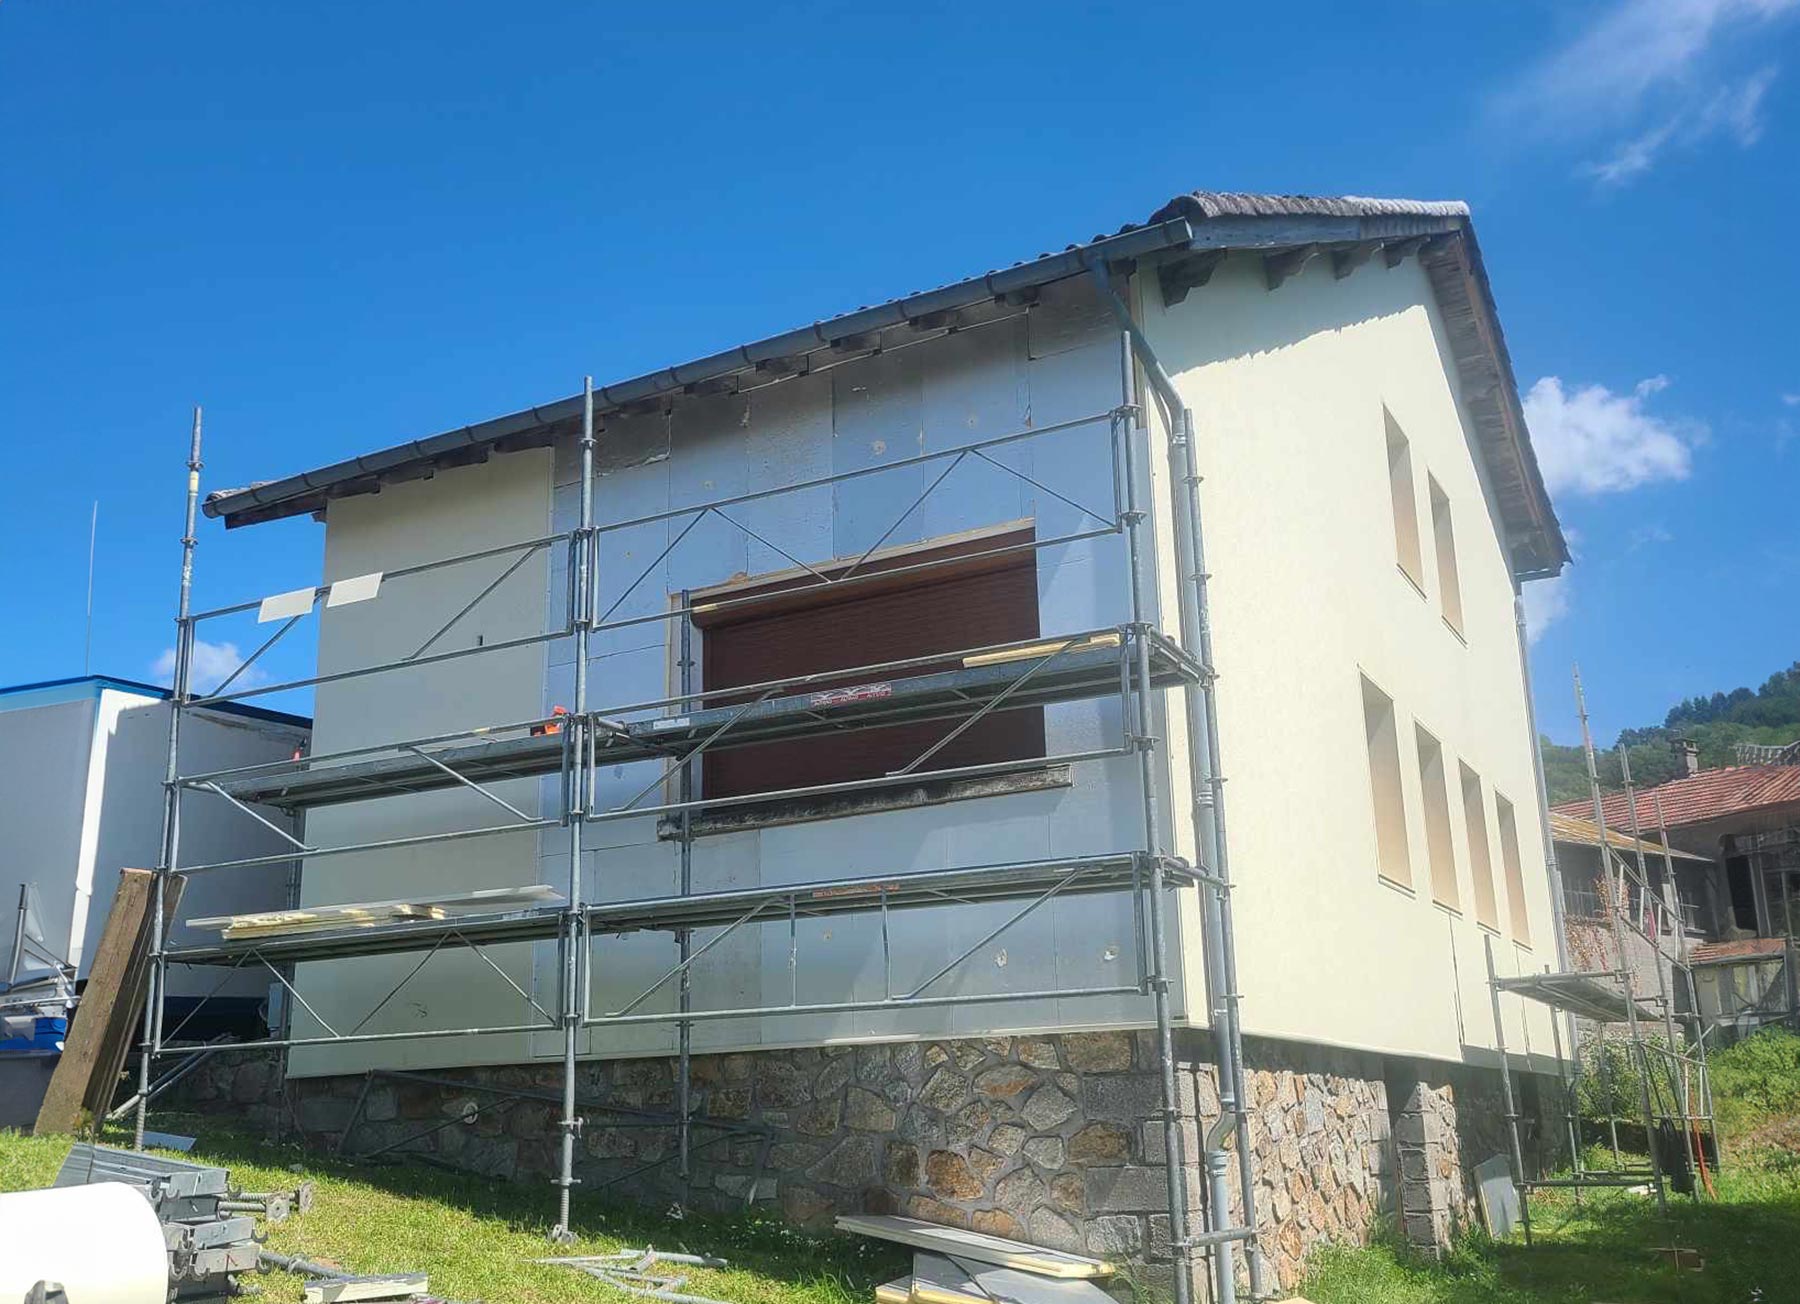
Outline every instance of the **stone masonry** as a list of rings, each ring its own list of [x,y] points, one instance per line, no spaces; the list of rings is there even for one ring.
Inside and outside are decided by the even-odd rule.
[[[807,1048],[695,1056],[691,1178],[684,1191],[676,1163],[674,1064],[665,1058],[586,1061],[579,1068],[578,1095],[588,1113],[576,1167],[583,1191],[714,1208],[765,1206],[804,1226],[823,1228],[840,1211],[894,1212],[1140,1264],[1146,1282],[1167,1281],[1172,1269],[1158,1078],[1149,1033],[1120,1031]],[[1289,1289],[1303,1276],[1305,1256],[1320,1243],[1364,1243],[1382,1216],[1405,1212],[1404,1225],[1424,1242],[1443,1244],[1473,1209],[1467,1167],[1496,1151],[1470,1136],[1456,1106],[1477,1094],[1473,1081],[1422,1086],[1391,1128],[1388,1065],[1380,1056],[1259,1040],[1247,1044],[1247,1082],[1264,1255],[1276,1283]],[[539,1183],[554,1175],[560,1066],[553,1064],[443,1071],[428,1081],[376,1075],[284,1080],[277,1060],[214,1055],[184,1081],[181,1106],[234,1115],[250,1126],[334,1145],[350,1126],[344,1154],[355,1155],[392,1144],[477,1173]],[[1179,1120],[1188,1164],[1189,1203],[1199,1221],[1204,1191],[1193,1157],[1220,1108],[1204,1033],[1178,1035]],[[1240,1215],[1233,1164],[1233,1215]]]

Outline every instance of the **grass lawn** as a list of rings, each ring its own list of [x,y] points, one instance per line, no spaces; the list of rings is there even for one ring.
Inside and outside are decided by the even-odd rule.
[[[1713,1057],[1713,1078],[1726,1154],[1716,1202],[1671,1195],[1668,1216],[1659,1216],[1651,1199],[1615,1191],[1589,1191],[1578,1207],[1570,1191],[1543,1192],[1532,1200],[1535,1245],[1470,1237],[1443,1263],[1423,1263],[1404,1249],[1382,1243],[1367,1249],[1327,1249],[1313,1256],[1313,1272],[1301,1293],[1318,1304],[1694,1304],[1800,1304],[1800,1037],[1773,1030]],[[1667,1266],[1649,1252],[1670,1245],[1697,1250],[1706,1264],[1698,1273]]]
[[[548,1185],[526,1186],[412,1166],[374,1167],[334,1163],[316,1154],[233,1137],[215,1121],[158,1115],[159,1128],[200,1136],[189,1159],[227,1166],[240,1190],[281,1190],[309,1178],[318,1190],[313,1208],[267,1230],[269,1250],[333,1262],[360,1273],[407,1270],[426,1272],[434,1296],[493,1304],[557,1304],[630,1299],[578,1271],[530,1262],[552,1254],[593,1254],[630,1246],[710,1253],[730,1261],[726,1269],[675,1268],[688,1277],[683,1292],[746,1304],[869,1304],[874,1285],[905,1273],[909,1255],[861,1238],[808,1236],[767,1217],[691,1215],[678,1222],[639,1206],[577,1196],[573,1220],[584,1239],[565,1249],[548,1245],[545,1234],[555,1221],[555,1193]],[[71,1143],[68,1137],[37,1138],[0,1130],[0,1191],[49,1186]],[[256,1277],[269,1304],[298,1304],[302,1278],[288,1273]],[[129,1147],[128,1134],[108,1142]]]

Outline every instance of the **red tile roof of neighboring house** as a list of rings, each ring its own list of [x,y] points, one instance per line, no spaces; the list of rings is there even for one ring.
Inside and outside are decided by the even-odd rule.
[[[1637,792],[1637,816],[1641,832],[1656,829],[1656,801],[1659,796],[1669,828],[1702,823],[1722,817],[1766,807],[1800,802],[1800,765],[1746,765],[1714,769]],[[1604,814],[1608,827],[1629,829],[1629,814],[1624,793],[1615,791],[1604,798]],[[1554,808],[1557,813],[1592,819],[1592,802],[1586,798],[1561,804]]]
[[[1769,937],[1702,943],[1694,947],[1690,956],[1692,962],[1698,964],[1734,963],[1751,960],[1780,958],[1788,945],[1785,938]]]

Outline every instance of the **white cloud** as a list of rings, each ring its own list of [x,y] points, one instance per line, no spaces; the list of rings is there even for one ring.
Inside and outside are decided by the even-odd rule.
[[[1536,644],[1547,629],[1571,610],[1572,592],[1567,574],[1550,578],[1528,581],[1521,588],[1526,624],[1528,644]]]
[[[1660,481],[1685,479],[1691,469],[1691,446],[1705,438],[1707,429],[1698,423],[1672,420],[1648,413],[1646,402],[1669,385],[1666,377],[1656,376],[1639,383],[1631,393],[1616,393],[1598,383],[1567,391],[1559,377],[1549,376],[1536,381],[1524,399],[1524,410],[1547,486],[1553,493],[1565,491],[1586,496],[1617,492]]]
[[[1604,185],[1620,185],[1646,173],[1671,147],[1692,148],[1721,137],[1747,148],[1762,132],[1764,100],[1779,69],[1766,61],[1768,27],[1800,13],[1800,0],[1615,0],[1586,25],[1534,63],[1498,96],[1495,106],[1502,117],[1551,137],[1590,142],[1612,138],[1602,158],[1580,169]]]
[[[1781,401],[1785,406],[1794,407],[1800,407],[1800,393],[1784,393],[1781,397]]]
[[[198,693],[212,692],[239,667],[245,658],[234,642],[226,641],[218,643],[195,640],[190,670],[191,690]],[[163,649],[151,670],[158,683],[171,683],[175,672],[176,657],[174,647]],[[245,689],[267,682],[267,676],[259,667],[253,666],[231,682],[232,691]]]
[[[1650,170],[1668,146],[1694,147],[1717,135],[1727,135],[1745,149],[1754,144],[1763,130],[1762,105],[1777,70],[1773,66],[1761,69],[1740,84],[1720,88],[1707,101],[1685,105],[1643,133],[1622,143],[1608,159],[1583,166],[1582,170],[1603,185],[1621,185]]]

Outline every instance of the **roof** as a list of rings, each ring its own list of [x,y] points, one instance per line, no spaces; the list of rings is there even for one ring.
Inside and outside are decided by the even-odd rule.
[[[1559,843],[1599,848],[1600,843],[1600,829],[1590,820],[1553,810],[1550,815],[1550,824],[1554,840]],[[1609,826],[1606,832],[1606,843],[1617,851],[1641,851],[1646,855],[1661,856],[1666,850],[1662,844],[1649,839],[1635,838]],[[1707,858],[1669,846],[1666,853],[1674,859],[1705,863],[1711,863]]]
[[[1746,963],[1778,959],[1784,955],[1788,941],[1780,936],[1700,943],[1690,953],[1690,963],[1697,965]]]
[[[1667,826],[1672,828],[1693,825],[1769,807],[1800,803],[1800,765],[1752,765],[1721,767],[1637,791],[1637,817],[1640,828],[1656,827],[1659,797]],[[1630,825],[1629,809],[1623,791],[1605,795],[1602,806],[1609,829]],[[1586,799],[1558,805],[1552,814],[1591,814],[1592,802]]]
[[[166,687],[111,676],[87,675],[54,679],[0,687],[0,712],[93,699],[105,691],[119,691],[167,702],[173,693]],[[254,719],[310,730],[313,722],[308,717],[235,702],[209,704],[203,710]]]
[[[1569,556],[1530,444],[1516,383],[1466,204],[1450,202],[1195,191],[1175,197],[1141,222],[1004,269],[882,303],[595,389],[597,417],[695,394],[751,388],[807,372],[814,353],[877,351],[889,332],[929,332],[954,328],[953,314],[1004,298],[1027,299],[1037,287],[1081,274],[1096,261],[1124,270],[1146,263],[1162,271],[1236,250],[1264,255],[1272,289],[1315,255],[1329,255],[1340,277],[1381,251],[1391,264],[1416,254],[1431,283],[1447,332],[1462,397],[1487,465],[1520,578],[1554,575]],[[493,454],[546,446],[578,429],[583,397],[574,395],[297,474],[209,494],[203,510],[231,527],[321,511],[334,498],[378,492],[384,485],[428,477],[440,469],[484,461]]]

